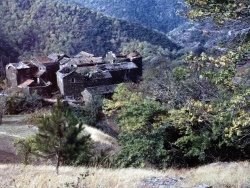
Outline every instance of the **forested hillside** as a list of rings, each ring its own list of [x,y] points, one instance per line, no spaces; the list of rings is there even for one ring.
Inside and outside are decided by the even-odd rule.
[[[166,48],[172,49],[176,47],[176,45],[168,40],[165,35],[142,26],[139,24],[133,24],[108,17],[100,13],[92,11],[84,7],[65,3],[65,4],[55,0],[9,0],[0,2],[1,16],[0,25],[1,41],[0,45],[1,53],[11,58],[11,60],[15,60],[19,55],[23,57],[32,55],[45,54],[53,52],[63,52],[67,54],[74,54],[82,50],[99,55],[102,55],[111,50],[117,52],[121,44],[122,43],[131,41],[135,39],[141,41],[148,41],[148,42],[156,45],[160,45]]]
[[[146,0],[148,1],[140,0],[135,1],[133,0],[125,0],[127,1],[121,0],[62,0],[60,1],[73,2],[94,9],[114,17],[120,18],[128,21],[142,24],[150,28],[153,28],[165,32],[167,32],[175,28],[187,20],[183,17],[179,16],[175,13],[179,10],[186,9],[183,5],[183,0],[180,1],[176,0]]]
[[[31,120],[38,125],[39,134],[30,138],[20,139],[18,143],[25,146],[27,155],[42,154],[57,157],[57,168],[61,164],[90,165],[106,167],[151,167],[161,169],[172,167],[189,167],[221,161],[226,162],[249,160],[250,154],[250,33],[249,27],[250,17],[250,0],[184,0],[190,7],[187,16],[191,19],[197,21],[209,19],[209,21],[195,27],[188,24],[175,33],[170,32],[169,37],[184,48],[179,50],[175,43],[169,41],[164,34],[143,27],[139,24],[133,24],[104,16],[104,15],[70,3],[64,4],[54,1],[11,0],[7,2],[1,2],[2,14],[1,26],[4,39],[8,45],[13,46],[13,54],[17,49],[20,54],[25,55],[63,51],[69,54],[82,50],[97,54],[103,54],[110,50],[115,51],[119,49],[126,54],[136,48],[142,55],[144,64],[142,77],[138,83],[122,83],[117,86],[111,98],[93,97],[91,101],[74,106],[65,105],[59,101],[54,107],[47,111],[47,115],[38,111],[31,116]],[[78,140],[78,134],[84,130],[81,122],[102,129],[118,140],[119,147],[115,152],[95,151],[89,136]],[[12,109],[17,109],[13,104],[21,106],[25,103],[18,103],[21,95],[15,93],[4,102],[5,113],[10,113]],[[24,95],[23,99],[29,102],[28,95]],[[120,44],[126,43],[120,48]],[[111,1],[117,3],[122,1]],[[88,1],[92,3],[97,1]]]

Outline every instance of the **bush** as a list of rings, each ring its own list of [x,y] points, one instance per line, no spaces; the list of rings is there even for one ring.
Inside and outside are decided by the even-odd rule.
[[[98,96],[95,96],[91,101],[87,102],[84,106],[80,106],[76,108],[71,108],[71,109],[74,114],[79,120],[85,124],[89,125],[90,126],[96,127],[99,121],[100,121],[99,112],[101,111],[102,103],[102,98]]]
[[[21,94],[13,93],[7,97],[5,104],[5,113],[8,114],[19,114],[25,112],[25,113],[29,113],[33,112],[38,109],[40,109],[43,107],[44,101],[42,98],[35,94],[31,95],[25,94]]]

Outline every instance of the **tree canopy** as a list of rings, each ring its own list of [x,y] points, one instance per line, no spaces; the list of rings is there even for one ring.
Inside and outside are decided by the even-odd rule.
[[[232,19],[239,19],[248,20],[249,22],[250,10],[250,2],[247,0],[186,0],[186,2],[190,7],[191,5],[191,9],[187,14],[189,18],[193,19],[198,18],[203,18],[212,17],[216,22],[220,23],[224,23],[224,21]]]

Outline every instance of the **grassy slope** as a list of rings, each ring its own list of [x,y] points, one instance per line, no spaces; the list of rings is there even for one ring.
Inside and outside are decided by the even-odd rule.
[[[57,187],[65,187],[65,183],[77,183],[77,178],[89,171],[90,175],[85,180],[81,180],[79,184],[86,185],[91,188],[98,187],[112,188],[115,187],[123,188],[130,187],[146,187],[141,184],[141,182],[144,178],[153,177],[182,177],[175,185],[176,188],[192,187],[196,187],[201,184],[206,184],[212,186],[215,188],[224,188],[229,187],[240,188],[244,185],[250,185],[250,162],[241,162],[239,163],[216,163],[193,169],[181,169],[177,170],[173,169],[169,169],[165,171],[156,171],[149,169],[105,169],[97,168],[75,167],[61,167],[59,175],[56,174],[54,166],[34,166],[12,165],[6,165],[4,164],[0,165],[0,187],[9,187],[14,186],[23,188],[26,187],[35,187],[37,188],[48,187],[52,188]]]

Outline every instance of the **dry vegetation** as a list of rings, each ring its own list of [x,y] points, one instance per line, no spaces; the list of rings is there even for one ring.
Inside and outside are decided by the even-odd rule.
[[[49,188],[58,187],[66,187],[67,183],[73,183],[75,186],[79,181],[79,187],[84,187],[84,186],[93,188],[100,187],[110,188],[117,187],[121,188],[130,187],[145,187],[142,183],[142,179],[149,177],[181,177],[181,180],[176,183],[175,187],[189,188],[196,187],[201,184],[206,184],[212,186],[215,188],[227,188],[231,187],[235,188],[239,188],[250,185],[250,162],[241,162],[239,163],[216,163],[189,170],[186,169],[180,170],[169,169],[165,171],[156,171],[149,169],[104,169],[80,167],[61,167],[59,175],[57,175],[53,166],[34,166],[12,165],[0,165],[0,187],[34,187],[38,188],[51,187]],[[85,174],[89,171],[89,175],[83,180],[81,174]]]
[[[95,149],[98,153],[98,151],[103,151],[108,154],[112,154],[117,151],[119,150],[119,146],[116,139],[110,136],[95,128],[85,125],[85,131],[91,135],[91,139],[94,141],[95,145]]]

